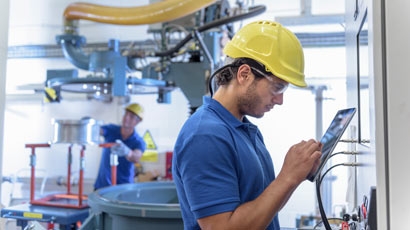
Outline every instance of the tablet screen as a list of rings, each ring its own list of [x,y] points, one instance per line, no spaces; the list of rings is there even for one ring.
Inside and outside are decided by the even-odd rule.
[[[315,173],[309,175],[307,179],[313,182],[321,172],[326,163],[327,159],[329,158],[332,153],[353,117],[356,111],[356,108],[346,108],[348,109],[339,110],[336,114],[330,125],[325,133],[322,137],[320,141],[322,144],[322,153],[320,165]]]

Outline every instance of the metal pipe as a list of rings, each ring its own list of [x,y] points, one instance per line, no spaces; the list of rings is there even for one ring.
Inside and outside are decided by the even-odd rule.
[[[72,158],[72,145],[73,144],[69,145],[68,150],[67,167],[68,165],[67,170],[67,194],[71,194],[71,174]]]
[[[198,41],[199,44],[203,51],[205,56],[208,60],[210,64],[210,72],[213,73],[214,69],[214,63],[213,58],[207,47],[204,42],[199,32],[195,29],[193,32],[195,37]]]
[[[31,168],[30,187],[30,202],[33,202],[35,198],[35,175],[36,157],[35,148],[40,147],[50,147],[50,145],[49,143],[46,143],[42,144],[26,144],[25,147],[27,148],[31,148],[30,163]]]
[[[216,0],[205,0],[201,1],[193,0],[164,0],[164,1],[153,3],[145,6],[133,7],[113,7],[79,2],[70,4],[64,11],[64,34],[57,37],[57,43],[60,44],[65,57],[78,68],[86,70],[90,70],[90,55],[84,53],[81,47],[85,42],[85,38],[78,35],[78,20],[82,19],[109,24],[128,25],[132,25],[149,24],[161,22],[170,21],[193,13],[216,2]]]
[[[135,7],[115,7],[79,2],[70,4],[65,10],[63,16],[68,21],[82,19],[109,24],[128,25],[135,25],[150,24],[174,20],[193,13],[216,2],[216,0],[204,0],[200,1],[196,0],[163,0],[165,1],[156,2],[148,5]]]
[[[85,38],[77,35],[64,35],[62,36],[58,36],[57,39],[58,44],[60,44],[64,55],[66,59],[67,59],[75,66],[81,69],[88,70],[89,68],[90,59],[90,55],[86,54],[81,48],[81,44],[85,44]],[[74,40],[79,41],[82,43],[78,42],[73,43]],[[80,46],[79,44],[75,43],[80,43]]]
[[[111,185],[116,185],[117,181],[116,183],[117,177],[117,165],[119,164],[118,161],[118,156],[115,154],[111,153],[110,156],[111,173]]]
[[[85,145],[82,145],[80,155],[80,169],[79,180],[78,197],[78,205],[81,206],[83,205],[83,187],[84,179],[85,161]]]

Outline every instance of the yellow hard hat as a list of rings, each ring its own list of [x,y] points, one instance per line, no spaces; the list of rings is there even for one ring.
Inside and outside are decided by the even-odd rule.
[[[137,104],[138,103],[134,103],[129,105],[126,107],[126,111],[127,110],[133,113],[138,116],[141,120],[143,119],[144,111],[141,105]]]
[[[290,31],[277,22],[261,20],[250,23],[241,28],[226,45],[223,51],[225,55],[234,58],[250,58],[263,64],[267,69],[267,71],[284,80],[296,86],[302,87],[306,87],[304,71],[304,56],[302,47],[297,37]]]

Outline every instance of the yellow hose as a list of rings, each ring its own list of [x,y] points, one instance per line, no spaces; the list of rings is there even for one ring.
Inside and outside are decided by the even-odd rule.
[[[162,0],[164,1],[154,3],[144,6],[124,8],[126,7],[113,7],[79,2],[70,4],[64,11],[64,17],[66,21],[77,20],[81,19],[108,24],[129,25],[136,25],[149,24],[170,21],[180,18],[193,13],[216,2],[216,0]]]

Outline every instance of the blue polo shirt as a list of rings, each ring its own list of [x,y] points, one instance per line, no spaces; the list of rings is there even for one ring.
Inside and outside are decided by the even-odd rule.
[[[131,136],[125,140],[122,139],[121,132],[121,126],[113,124],[109,124],[101,127],[103,133],[102,136],[104,137],[105,143],[114,143],[118,139],[122,141],[127,146],[132,150],[139,149],[144,153],[146,146],[146,144],[143,139],[135,130]],[[110,155],[111,153],[110,148],[103,148],[102,153],[98,174],[94,185],[94,189],[98,189],[104,187],[112,185],[111,178],[111,174]],[[133,183],[135,174],[134,163],[130,162],[124,157],[118,157],[117,174],[117,184]]]
[[[245,117],[243,123],[237,119],[217,101],[205,95],[203,105],[186,121],[179,134],[174,149],[172,168],[184,223],[186,229],[200,229],[196,219],[220,213],[232,211],[245,202],[251,201],[258,197],[275,178],[274,168],[270,155],[265,146],[260,130]],[[278,218],[276,215],[268,229],[280,230]]]

